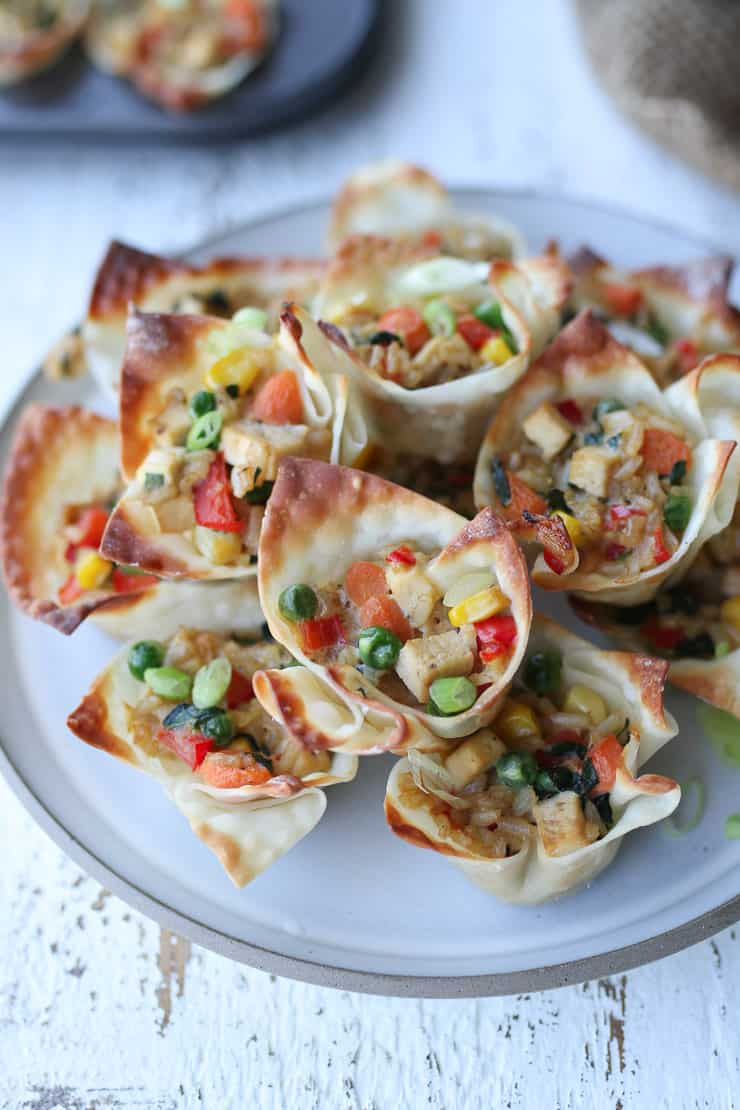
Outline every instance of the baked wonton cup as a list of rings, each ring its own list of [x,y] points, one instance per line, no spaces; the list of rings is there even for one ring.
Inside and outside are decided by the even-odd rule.
[[[250,678],[256,666],[285,664],[290,657],[276,644],[255,639],[250,645],[229,636],[181,628],[161,646],[164,664],[191,678],[210,662],[228,660],[230,679],[226,694],[208,710],[197,710],[186,692],[180,703],[156,695],[146,680],[135,677],[129,666],[132,648],[123,649],[97,678],[91,689],[68,719],[68,726],[78,738],[146,773],[160,783],[189,822],[194,833],[214,852],[236,886],[244,886],[278,859],[317,825],[327,805],[323,787],[350,780],[356,775],[357,760],[345,754],[307,753],[269,719],[252,695]]]
[[[503,393],[522,376],[530,361],[557,330],[570,283],[566,266],[558,259],[546,257],[519,261],[476,262],[440,255],[438,246],[427,239],[395,240],[373,236],[355,236],[345,241],[329,266],[312,310],[343,353],[336,356],[343,375],[355,384],[366,404],[380,448],[435,458],[444,463],[473,458],[487,421]]]
[[[284,301],[308,302],[315,294],[325,263],[319,260],[292,258],[219,258],[197,265],[145,252],[114,240],[109,247],[97,271],[82,331],[88,366],[103,391],[114,396],[118,393],[120,371],[126,349],[126,327],[131,304],[145,312],[170,313],[187,312],[229,317],[246,305],[266,310],[271,331],[277,326],[282,305]]]
[[[677,732],[675,722],[663,712],[662,692],[667,664],[651,657],[601,651],[548,620],[535,618],[526,663],[489,729],[483,730],[441,756],[412,751],[395,766],[388,781],[385,808],[388,825],[402,839],[448,856],[473,882],[505,902],[534,904],[565,894],[591,880],[610,863],[626,833],[666,818],[678,805],[681,790],[676,782],[653,773],[636,777],[638,765]]]
[[[285,309],[278,336],[203,316],[134,313],[130,319],[120,398],[122,469],[130,484],[110,519],[101,547],[105,556],[171,577],[230,578],[254,573],[258,532],[280,458],[287,454],[353,462],[365,450],[367,435],[360,406],[349,404],[348,385],[323,369],[320,375],[303,343],[307,327],[313,330],[312,350],[320,355],[332,345],[305,313]]]
[[[308,750],[335,749],[368,754],[411,747],[436,748],[446,739],[468,735],[491,719],[525,652],[531,616],[529,585],[523,556],[504,523],[487,510],[469,522],[441,506],[375,476],[314,461],[286,459],[282,463],[264,521],[259,550],[259,594],[271,632],[303,665],[283,671],[269,670],[255,676],[255,692],[266,709]]]
[[[663,585],[676,583],[687,571],[705,543],[729,524],[737,497],[740,456],[734,457],[740,407],[740,360],[735,356],[713,356],[663,392],[634,353],[617,342],[588,309],[567,326],[508,395],[490,425],[478,457],[474,492],[477,507],[489,505],[503,514],[526,539],[537,538],[546,548],[534,564],[533,581],[549,590],[569,590],[581,596],[603,595],[612,605],[633,605],[651,599]]]
[[[7,467],[2,502],[2,566],[11,598],[26,614],[70,635],[89,615],[100,628],[118,639],[173,633],[181,622],[183,611],[198,628],[240,631],[253,628],[261,619],[255,584],[248,588],[239,583],[169,583],[149,576],[131,575],[124,568],[95,564],[94,557],[110,507],[122,490],[118,467],[118,437],[115,422],[76,406],[55,408],[36,404],[27,407],[19,422]],[[75,587],[76,571],[87,558],[91,560],[92,585],[84,589]]]
[[[28,78],[54,64],[72,43],[82,29],[90,10],[90,0],[45,0],[44,4],[36,0],[26,0],[25,4],[13,4],[11,12],[6,4],[0,14],[0,87],[11,85]]]
[[[669,383],[691,370],[708,354],[740,350],[740,310],[729,300],[729,288],[735,263],[729,256],[709,256],[675,266],[662,265],[629,271],[620,270],[585,247],[569,260],[575,279],[571,300],[574,308],[594,307],[601,318],[607,320],[615,338],[633,348],[646,362],[660,384]]]
[[[526,253],[522,236],[514,226],[498,217],[476,217],[455,209],[451,197],[442,182],[424,168],[400,161],[391,160],[362,166],[344,182],[333,203],[328,237],[330,247],[335,248],[350,235],[410,236],[425,232],[437,233],[443,253],[473,260],[520,257]]]

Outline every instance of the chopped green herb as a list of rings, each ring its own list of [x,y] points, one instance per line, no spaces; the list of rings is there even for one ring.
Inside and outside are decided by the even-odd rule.
[[[403,341],[398,334],[386,330],[382,330],[373,334],[368,341],[371,345],[388,346],[395,342],[403,345]]]
[[[510,506],[512,498],[511,489],[506,470],[500,458],[496,457],[491,461],[491,470],[493,483],[495,492],[498,499],[504,507]]]
[[[585,797],[596,787],[599,781],[599,776],[590,758],[586,757],[583,762],[581,772],[574,786],[574,790],[581,795]]]
[[[600,424],[604,415],[612,412],[624,410],[625,406],[622,402],[615,398],[606,398],[596,404],[592,412],[592,418]]]
[[[670,337],[669,331],[667,329],[654,313],[650,312],[646,326],[646,330],[651,337],[664,347],[668,344]]]
[[[685,477],[687,469],[687,465],[686,460],[680,459],[674,463],[671,469],[669,477],[669,483],[672,485],[676,485],[681,483]]]
[[[573,516],[573,512],[566,500],[562,490],[555,488],[549,491],[546,495],[547,504],[551,512],[558,511],[563,511]]]
[[[593,804],[597,811],[601,820],[608,830],[614,823],[613,814],[608,793],[598,795],[592,799]]]
[[[232,383],[225,386],[225,391],[230,398],[235,399],[239,398],[240,392],[239,387],[236,383]]]
[[[249,504],[265,504],[269,498],[275,483],[271,480],[267,480],[254,487],[246,493],[244,499]]]
[[[189,409],[191,417],[195,420],[209,412],[215,410],[217,406],[215,395],[211,391],[205,390],[199,390],[190,398]]]
[[[714,641],[711,635],[705,631],[692,637],[686,637],[677,644],[675,648],[675,652],[678,657],[704,658],[709,659],[715,657],[715,648]]]
[[[163,474],[154,472],[146,472],[144,478],[144,487],[145,491],[150,492],[163,486],[165,480]]]
[[[511,751],[501,756],[495,764],[495,768],[498,780],[501,784],[515,790],[534,784],[538,777],[539,769],[537,762],[533,754],[529,752],[519,752]]]
[[[601,431],[597,432],[589,432],[584,435],[583,439],[584,445],[600,445],[604,439],[604,433]]]
[[[208,716],[198,719],[198,731],[207,738],[213,740],[218,747],[228,746],[234,735],[234,726],[232,720],[224,710],[216,709],[210,711]]]
[[[665,522],[672,531],[678,533],[685,531],[690,519],[693,507],[691,498],[687,495],[670,493],[667,498],[663,508],[663,514]]]
[[[533,653],[526,661],[524,672],[524,681],[527,686],[540,696],[546,695],[556,690],[561,682],[562,658],[559,652],[552,650]]]
[[[534,781],[534,788],[537,795],[540,799],[552,796],[558,793],[558,789],[549,771],[543,769],[538,772]]]

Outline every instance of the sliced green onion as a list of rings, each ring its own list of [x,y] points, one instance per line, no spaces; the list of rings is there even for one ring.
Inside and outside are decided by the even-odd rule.
[[[604,415],[611,412],[624,410],[625,406],[622,402],[615,398],[606,398],[596,404],[592,412],[592,416],[594,420],[600,423]]]
[[[512,497],[510,483],[504,465],[500,458],[496,457],[491,462],[491,472],[495,492],[498,499],[505,508],[511,504]]]
[[[665,347],[669,341],[670,335],[668,330],[654,313],[650,313],[646,326],[646,330],[651,337],[657,341],[661,346]]]
[[[663,510],[664,519],[669,528],[674,532],[680,533],[685,531],[690,519],[693,506],[691,498],[687,495],[670,493],[667,498]]]
[[[197,418],[191,427],[186,442],[187,449],[193,451],[216,447],[220,438],[223,419],[221,412],[212,410]]]
[[[740,839],[740,813],[736,813],[728,816],[725,822],[725,838],[735,840]]]
[[[193,704],[199,709],[205,709],[215,706],[223,698],[231,682],[232,672],[231,664],[226,657],[218,657],[199,669],[195,676],[192,691]]]
[[[697,708],[697,719],[720,758],[732,767],[740,768],[740,720],[729,713],[707,704],[700,704]]]
[[[190,675],[174,667],[161,667],[148,668],[144,673],[144,679],[155,694],[167,700],[182,702],[189,698],[192,686],[192,679]]]
[[[423,318],[433,335],[451,337],[456,331],[456,316],[450,306],[443,300],[436,299],[427,303],[422,312]]]
[[[204,415],[216,409],[217,405],[215,396],[211,391],[205,390],[200,390],[191,397],[189,404],[189,410],[191,417],[195,420]]]
[[[666,818],[663,825],[666,835],[675,838],[684,836],[698,825],[704,813],[706,793],[704,783],[698,777],[693,777],[682,784],[682,800],[679,804],[679,809],[685,808],[688,804],[690,798],[694,803],[689,818],[679,825],[672,815]]]
[[[524,683],[537,694],[541,696],[551,693],[557,689],[561,682],[562,659],[561,654],[554,650],[533,653],[526,661],[524,673]]]
[[[165,652],[164,646],[160,643],[155,641],[141,641],[131,646],[128,655],[128,668],[133,677],[143,681],[145,673],[148,669],[160,667],[163,661]]]
[[[539,768],[536,760],[531,752],[508,752],[499,758],[495,765],[496,772],[499,783],[512,789],[516,790],[535,783],[539,776]]]
[[[360,657],[364,663],[376,670],[388,670],[396,664],[402,647],[401,640],[391,631],[379,626],[369,626],[360,632],[358,646]]]
[[[429,691],[430,703],[439,714],[444,716],[455,715],[465,711],[471,707],[476,700],[478,693],[477,687],[466,677],[447,677],[436,679],[431,685]]]
[[[279,596],[278,605],[281,615],[287,620],[294,622],[311,619],[315,616],[318,608],[318,597],[310,586],[303,584],[295,584],[284,589]]]
[[[247,306],[238,310],[232,317],[232,322],[237,325],[253,331],[267,331],[268,315],[264,310],[251,306]]]

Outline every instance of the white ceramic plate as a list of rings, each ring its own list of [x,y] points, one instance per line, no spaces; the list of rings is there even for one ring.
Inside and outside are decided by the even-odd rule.
[[[738,809],[738,777],[722,766],[696,723],[696,701],[670,690],[667,703],[680,721],[681,734],[649,767],[682,780],[698,773],[707,785],[707,809],[699,826],[682,839],[671,839],[658,828],[631,834],[614,864],[592,886],[560,901],[535,908],[512,908],[485,896],[441,857],[401,843],[385,827],[381,802],[391,757],[364,758],[355,783],[330,789],[327,814],[315,832],[243,892],[234,889],[216,861],[152,781],[76,741],[65,729],[65,718],[116,646],[89,624],[69,639],[8,609],[5,596],[0,646],[5,690],[0,715],[0,764],[14,789],[50,835],[81,865],[124,899],[163,924],[220,953],[277,973],[341,988],[422,996],[480,995],[539,989],[608,974],[667,955],[740,919],[740,844],[723,839],[724,816]],[[584,243],[628,265],[680,261],[711,250],[681,233],[627,215],[552,196],[460,190],[457,199],[469,211],[497,213],[521,226],[535,251],[555,235],[568,251]],[[194,253],[316,253],[321,249],[328,208],[322,202],[271,217],[234,231]],[[87,384],[52,385],[35,380],[24,397],[103,404]],[[575,627],[562,603],[547,600],[542,608]],[[0,451],[7,452],[10,418],[0,440]]]

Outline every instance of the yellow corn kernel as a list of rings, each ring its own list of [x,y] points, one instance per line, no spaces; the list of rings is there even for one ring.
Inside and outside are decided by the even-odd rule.
[[[486,342],[478,352],[480,357],[486,362],[492,363],[498,366],[503,364],[513,357],[513,352],[504,339],[500,336],[496,336],[486,341]]]
[[[720,607],[720,616],[723,622],[737,629],[740,629],[740,594],[724,601]]]
[[[567,692],[562,708],[566,712],[572,712],[585,714],[593,725],[598,725],[607,718],[608,711],[605,701],[597,692],[581,684],[574,684]]]
[[[492,586],[470,596],[452,608],[448,612],[448,618],[453,627],[459,627],[465,624],[483,620],[493,616],[509,606],[510,602],[506,595],[496,587]]]
[[[495,721],[496,732],[501,736],[506,743],[513,743],[527,736],[540,735],[540,728],[534,711],[526,704],[509,699],[505,703]]]
[[[87,590],[98,588],[105,582],[111,572],[113,564],[103,558],[95,551],[91,551],[81,558],[75,569],[76,578],[81,588]]]
[[[239,533],[221,532],[198,525],[195,529],[194,540],[198,551],[214,565],[222,565],[236,562],[241,555],[242,539]]]
[[[559,517],[563,522],[570,538],[574,546],[577,547],[583,542],[584,538],[583,526],[577,518],[561,510],[557,510],[550,515]]]
[[[254,382],[261,370],[261,365],[255,355],[242,349],[237,349],[228,353],[212,364],[206,372],[204,382],[209,389],[214,390],[232,385],[238,386],[240,394],[244,394]]]

